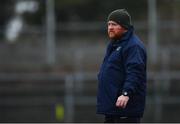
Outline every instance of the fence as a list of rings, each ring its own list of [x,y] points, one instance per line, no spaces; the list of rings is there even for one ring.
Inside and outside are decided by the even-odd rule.
[[[61,76],[57,74],[8,74],[9,75],[2,74],[0,75],[1,85],[1,97],[0,108],[6,108],[6,114],[2,113],[1,114],[0,122],[5,122],[59,122],[101,122],[102,118],[96,114],[96,94],[97,84],[96,73],[83,73],[85,72]],[[164,72],[152,72],[148,74],[148,89],[147,104],[145,113],[144,122],[179,122],[178,118],[173,118],[174,114],[169,112],[168,113],[164,112],[164,109],[170,109],[178,107],[180,103],[179,95],[173,96],[170,95],[170,86],[175,84],[169,84],[173,79],[180,80],[180,72],[172,72],[168,73]],[[63,117],[62,120],[57,120],[55,107],[60,103],[64,109]],[[32,109],[31,113],[23,115],[23,113],[19,112],[19,115],[15,114],[15,110],[18,111],[23,111],[20,109],[18,110],[18,106],[24,107]],[[41,112],[34,113],[33,107],[41,107],[45,109]],[[164,107],[164,105],[169,105],[173,107],[168,108]],[[41,118],[35,117],[40,113],[41,113]],[[176,110],[176,116],[180,111]],[[14,106],[17,109],[11,110]],[[25,113],[30,111],[24,110]],[[20,85],[24,82],[24,86]],[[48,118],[43,118],[48,115]],[[25,120],[20,117],[25,117]],[[80,105],[79,109],[76,108]],[[10,84],[6,82],[12,82]],[[152,111],[152,106],[154,107]],[[24,97],[22,97],[24,93]]]

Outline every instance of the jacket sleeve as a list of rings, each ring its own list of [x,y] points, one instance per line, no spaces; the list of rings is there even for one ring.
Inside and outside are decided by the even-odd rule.
[[[125,71],[126,75],[124,84],[123,88],[123,92],[127,92],[130,96],[138,92],[141,92],[141,90],[144,90],[146,81],[146,51],[144,49],[137,45],[133,45],[135,46],[132,46],[125,51],[124,57],[124,61]]]

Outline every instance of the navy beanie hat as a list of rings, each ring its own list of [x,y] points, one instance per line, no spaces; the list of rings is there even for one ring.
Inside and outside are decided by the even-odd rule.
[[[131,17],[129,13],[124,9],[119,9],[115,10],[108,15],[108,17],[107,21],[111,21],[109,20],[114,21],[123,27],[127,29],[132,25],[131,22]]]

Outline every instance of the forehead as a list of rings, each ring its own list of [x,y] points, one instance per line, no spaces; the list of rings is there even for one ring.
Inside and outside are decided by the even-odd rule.
[[[109,24],[120,25],[114,21],[111,21],[111,20],[107,22]]]

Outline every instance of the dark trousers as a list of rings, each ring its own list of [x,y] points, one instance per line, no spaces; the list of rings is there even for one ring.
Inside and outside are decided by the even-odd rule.
[[[105,116],[105,122],[103,123],[140,123],[140,118],[132,117],[125,117],[111,116]]]

